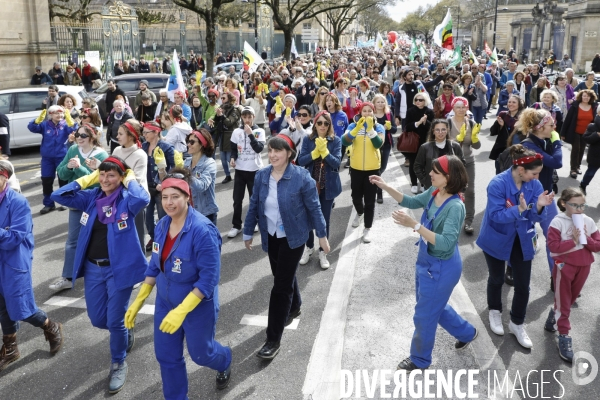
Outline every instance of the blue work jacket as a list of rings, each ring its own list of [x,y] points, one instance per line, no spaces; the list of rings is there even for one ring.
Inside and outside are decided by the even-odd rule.
[[[190,187],[192,194],[193,206],[197,211],[206,216],[219,212],[219,209],[216,203],[215,192],[215,184],[217,169],[215,160],[203,154],[195,167],[191,169],[192,158],[190,157],[185,160],[184,167],[191,172]]]
[[[527,141],[520,142],[523,146],[540,154],[543,156],[543,168],[539,176],[539,180],[544,190],[552,193],[553,179],[553,174],[554,170],[562,168],[562,143],[559,139],[553,142],[549,139],[544,140],[530,134]]]
[[[220,278],[220,260],[222,239],[218,229],[205,217],[189,205],[188,212],[182,229],[178,235],[164,264],[164,273],[161,269],[161,260],[162,252],[172,219],[168,216],[163,217],[156,225],[152,254],[150,262],[145,272],[146,276],[157,278],[158,295],[169,302],[176,308],[195,287],[209,300],[213,298],[213,294],[217,292],[217,288]]]
[[[308,239],[309,231],[315,229],[317,238],[326,237],[326,224],[322,213],[315,182],[306,169],[289,163],[283,175],[277,184],[277,193],[279,209],[287,239],[289,247],[293,249],[304,245]],[[258,221],[263,251],[268,252],[268,224],[265,212],[265,202],[269,194],[269,182],[273,166],[270,165],[256,172],[254,183],[254,188],[244,226],[243,232],[245,236],[251,236]]]
[[[34,243],[32,215],[29,204],[24,196],[9,188],[4,198],[0,204],[0,293],[3,297],[6,304],[8,315],[13,322],[23,320],[31,316],[37,311],[32,284],[32,264]]]
[[[148,264],[144,253],[141,247],[135,225],[135,216],[147,206],[150,200],[148,192],[135,180],[129,183],[128,190],[121,186],[117,202],[116,218],[114,223],[109,224],[107,237],[109,258],[112,270],[117,291],[128,288],[144,280],[144,273]],[[91,236],[93,226],[97,216],[96,201],[103,193],[100,188],[82,190],[78,182],[74,181],[60,188],[51,194],[51,199],[60,204],[83,211],[87,216],[86,220],[81,220],[81,228],[77,245],[73,269],[73,276],[79,278],[83,276],[87,250]]]
[[[61,120],[57,126],[51,119],[46,119],[39,124],[35,124],[35,120],[31,120],[27,126],[30,132],[42,134],[42,140],[40,150],[41,157],[58,158],[64,158],[68,149],[68,138],[70,134],[76,132],[78,128],[78,124],[76,122],[71,128],[66,124],[65,120]]]
[[[547,219],[547,211],[545,206],[539,214],[537,210],[537,200],[544,190],[538,179],[523,183],[520,191],[516,186],[512,177],[512,169],[508,169],[492,178],[487,188],[488,199],[479,235],[475,243],[485,252],[500,260],[509,260],[515,238],[517,234],[521,245],[524,261],[532,260],[535,254],[537,239],[535,228],[535,223]],[[520,192],[524,194],[524,199],[530,208],[520,215],[518,209]]]
[[[326,200],[334,200],[342,191],[341,180],[339,174],[339,168],[341,160],[341,139],[336,136],[331,137],[327,136],[327,147],[330,153],[325,158],[325,196]],[[309,136],[303,140],[301,150],[297,160],[298,164],[306,168],[312,176],[312,172],[314,167],[314,161],[311,153],[316,147],[316,134],[314,139]]]

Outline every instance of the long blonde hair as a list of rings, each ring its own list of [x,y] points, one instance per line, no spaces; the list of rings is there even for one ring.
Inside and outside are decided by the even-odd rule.
[[[384,110],[384,114],[386,114],[390,113],[390,108],[386,98],[384,94],[378,93],[373,98],[371,102],[373,103],[374,107],[376,107],[375,105],[375,101],[376,99],[380,99],[383,100],[385,105]],[[373,111],[376,112],[376,110]]]

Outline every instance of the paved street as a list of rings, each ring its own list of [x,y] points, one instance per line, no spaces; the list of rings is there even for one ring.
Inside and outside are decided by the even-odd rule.
[[[347,170],[341,170],[343,193],[339,196],[332,214],[330,268],[327,272],[320,269],[316,255],[297,271],[303,298],[302,316],[284,332],[281,351],[271,363],[263,361],[254,356],[265,339],[263,321],[267,314],[272,278],[266,253],[261,251],[259,235],[255,235],[254,251],[244,249],[241,235],[234,239],[223,238],[220,296],[221,309],[216,336],[219,341],[232,347],[234,360],[231,384],[224,392],[215,391],[214,371],[198,367],[187,358],[191,399],[339,399],[340,370],[395,370],[396,363],[408,356],[413,329],[415,243],[418,237],[411,230],[393,224],[390,213],[398,207],[388,195],[382,205],[377,205],[372,244],[362,244],[359,240],[362,227],[354,229],[349,224],[353,215]],[[0,399],[100,399],[110,397],[122,399],[161,399],[162,393],[159,368],[154,356],[151,307],[146,307],[137,319],[135,347],[128,357],[129,374],[126,386],[118,395],[110,396],[107,389],[110,358],[107,332],[92,327],[85,311],[83,281],[78,281],[75,289],[54,294],[47,286],[61,274],[67,227],[67,212],[54,212],[41,216],[41,182],[39,178],[39,149],[16,150],[11,158],[33,211],[35,240],[33,283],[37,302],[51,317],[64,324],[65,344],[59,354],[50,358],[41,330],[24,323],[19,332],[20,359],[0,374]],[[485,204],[485,189],[494,172],[494,166],[488,155],[494,141],[490,136],[491,116],[484,124],[481,135],[482,149],[475,151],[477,165],[475,235],[462,234],[459,245],[464,264],[463,276],[452,297],[452,305],[479,330],[479,337],[467,351],[456,353],[453,339],[444,331],[438,330],[431,369],[479,369],[479,398],[488,398],[487,368],[496,369],[501,383],[505,369],[517,388],[512,398],[600,399],[600,376],[586,386],[574,385],[570,365],[560,360],[552,335],[542,329],[553,298],[549,288],[549,273],[545,255],[542,250],[534,261],[526,329],[534,344],[532,351],[521,348],[507,329],[512,289],[505,287],[503,320],[508,334],[500,338],[491,332],[487,320],[486,288],[487,270],[483,254],[475,243]],[[584,289],[571,314],[574,351],[586,351],[600,358],[597,344],[600,340],[599,298],[593,289],[600,286],[596,262]],[[233,182],[223,186],[220,163],[217,184],[217,202],[220,208],[218,227],[223,235],[231,228]],[[409,193],[402,154],[391,159],[384,178]],[[595,181],[588,189],[588,215],[599,221],[600,185]],[[578,183],[568,177],[568,167],[559,170],[559,190]],[[564,148],[563,159],[568,164],[569,150]],[[154,291],[145,304],[154,304]],[[546,245],[540,230],[540,248]],[[378,388],[373,398],[382,398]],[[366,398],[364,387],[358,398]]]

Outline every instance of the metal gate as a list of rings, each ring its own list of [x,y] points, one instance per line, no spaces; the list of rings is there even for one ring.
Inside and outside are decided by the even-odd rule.
[[[523,50],[527,52],[528,53],[531,48],[532,34],[532,28],[525,28],[523,31]]]
[[[555,25],[553,32],[553,44],[552,49],[555,55],[559,59],[561,59],[563,54],[563,50],[565,31],[565,25]]]
[[[103,32],[103,44],[105,56],[105,64],[107,75],[112,75],[112,67],[117,59],[121,59],[124,64],[131,58],[139,59],[139,33],[137,16],[134,9],[126,5],[121,1],[115,1],[113,6],[104,5],[101,16]]]

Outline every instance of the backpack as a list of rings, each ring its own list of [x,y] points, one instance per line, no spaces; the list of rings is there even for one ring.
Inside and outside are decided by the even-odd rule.
[[[498,156],[496,160],[498,167],[499,173],[511,168],[513,165],[512,160],[510,154],[510,149],[513,147],[511,146],[507,148]],[[532,140],[528,138],[525,138],[521,143],[521,144],[525,142],[532,142]]]

